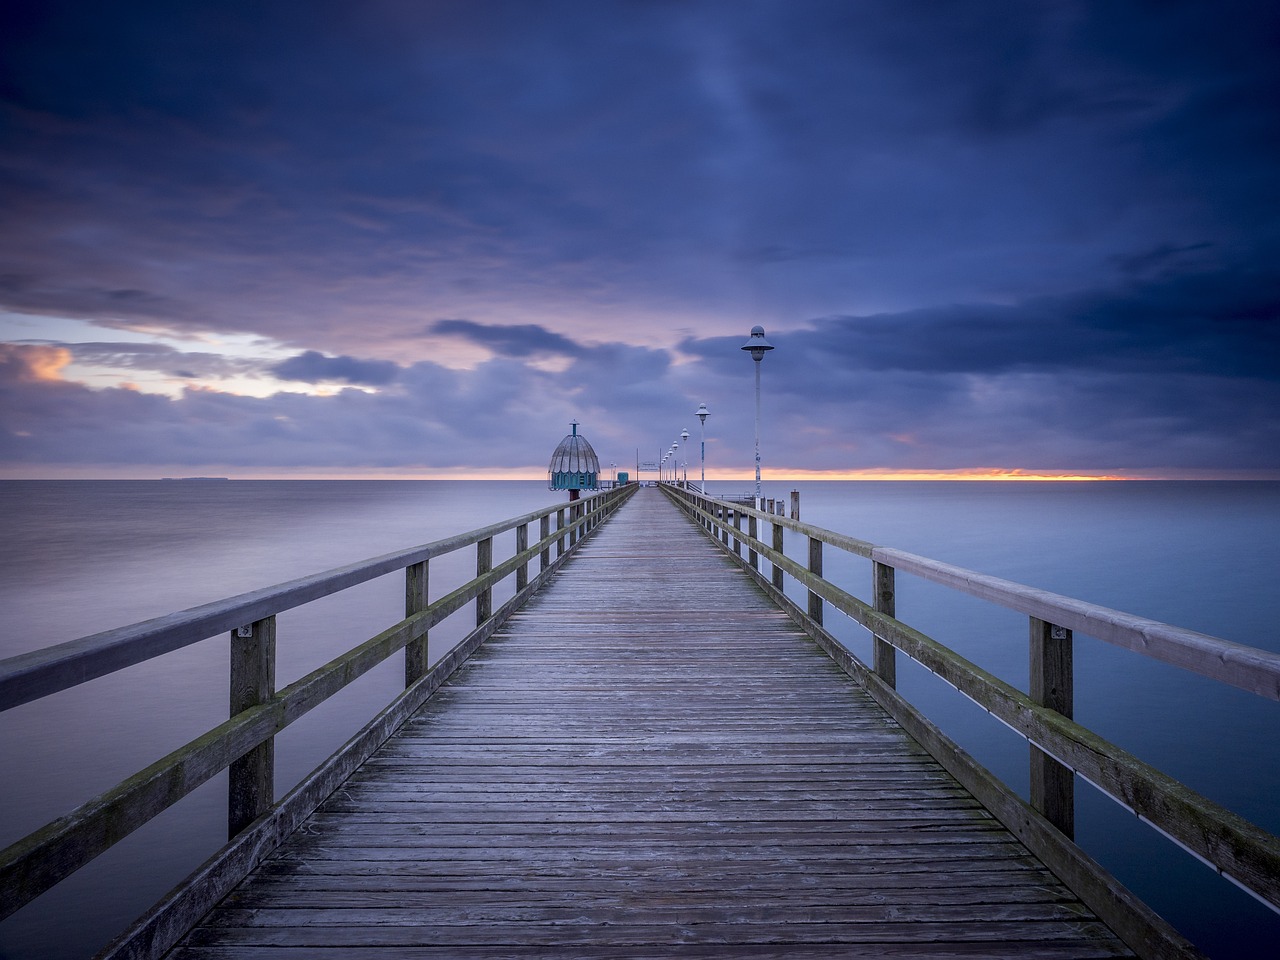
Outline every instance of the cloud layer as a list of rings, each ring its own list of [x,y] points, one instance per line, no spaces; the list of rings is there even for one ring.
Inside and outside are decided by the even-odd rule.
[[[748,470],[752,427],[751,363],[738,349],[754,322],[779,346],[764,362],[766,467],[833,470],[1007,468],[1072,471],[1280,471],[1280,267],[1280,60],[1274,56],[1280,16],[1263,4],[935,3],[922,2],[462,3],[372,3],[315,2],[306,16],[261,3],[9,3],[0,18],[0,339],[0,471],[189,464],[261,469],[480,469],[541,466],[574,416],[606,459],[653,458],[709,403],[709,453],[722,470]]]

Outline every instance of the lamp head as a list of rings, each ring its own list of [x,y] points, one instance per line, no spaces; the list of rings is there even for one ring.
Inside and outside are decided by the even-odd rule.
[[[764,334],[764,327],[757,325],[752,327],[749,340],[740,348],[750,353],[753,360],[757,362],[761,361],[766,352],[774,349],[773,345],[766,340]]]

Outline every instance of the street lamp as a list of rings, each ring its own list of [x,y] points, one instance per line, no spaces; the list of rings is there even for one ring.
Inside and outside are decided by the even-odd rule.
[[[705,421],[709,415],[709,411],[705,403],[701,403],[696,413],[701,423],[701,466],[702,470],[701,479],[701,494],[705,497]]]
[[[763,326],[756,325],[751,328],[749,341],[740,348],[749,352],[754,362],[755,372],[755,507],[759,509],[761,498],[760,420],[760,378],[761,362],[765,353],[775,348],[765,339]]]
[[[688,430],[685,427],[680,435],[682,444],[684,444],[686,451],[684,463],[684,486],[687,491],[688,486],[687,479],[687,442],[690,435]]]

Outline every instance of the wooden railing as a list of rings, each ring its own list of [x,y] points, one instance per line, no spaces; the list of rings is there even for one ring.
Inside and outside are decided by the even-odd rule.
[[[229,769],[227,846],[188,884],[159,905],[109,955],[150,956],[159,954],[308,814],[447,679],[457,666],[545,581],[582,540],[635,492],[634,484],[528,514],[431,543],[0,661],[0,710],[6,710],[229,631],[231,715],[228,720],[111,789],[0,852],[0,918],[10,915],[224,769]],[[398,570],[405,570],[405,617],[396,624],[279,691],[275,689],[276,614]],[[273,796],[274,738],[288,725],[403,648],[405,652],[405,691],[367,726],[278,803]],[[431,602],[427,599],[430,560],[473,546],[476,552],[476,578]],[[474,600],[476,628],[431,667],[427,658],[428,631]],[[515,533],[515,555],[494,565],[493,538],[511,531]],[[492,609],[493,588],[514,574],[515,594],[497,612]],[[539,523],[537,541],[529,546],[529,525]],[[531,578],[529,568],[536,560],[539,571]]]
[[[1280,839],[1203,796],[1073,721],[1072,634],[1079,632],[1272,700],[1280,700],[1280,655],[1113,610],[882,546],[739,504],[665,484],[663,490],[760,581],[761,585],[852,675],[941,762],[1142,956],[1184,956],[1191,947],[1073,844],[1075,773],[1264,903],[1280,913]],[[895,617],[895,577],[906,572],[1029,616],[1030,683],[1024,693]],[[896,691],[896,651],[902,651],[1030,741],[1030,806],[969,756]],[[823,550],[827,545],[870,561],[870,604],[823,577]],[[826,604],[848,616],[872,634],[872,664],[865,664],[823,629]],[[799,564],[784,553],[786,533],[806,538],[807,565]],[[789,576],[808,593],[803,610],[783,592]]]

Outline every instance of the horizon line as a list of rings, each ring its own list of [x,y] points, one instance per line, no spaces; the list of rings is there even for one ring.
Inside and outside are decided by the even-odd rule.
[[[176,479],[281,480],[492,480],[531,481],[546,479],[546,470],[526,466],[513,468],[389,469],[316,468],[289,470],[221,466],[170,465],[151,468],[125,467],[106,469],[65,468],[60,470],[0,468],[0,480],[151,480]],[[980,467],[939,469],[867,468],[852,470],[818,470],[797,468],[762,471],[762,482],[817,481],[1065,482],[1098,482],[1170,480],[1280,480],[1280,470],[1138,468],[1103,470],[1041,470],[1022,468]],[[755,478],[735,472],[708,474],[707,483],[752,485]],[[630,479],[652,480],[657,478],[651,470]],[[688,483],[696,486],[698,478],[690,477]]]

